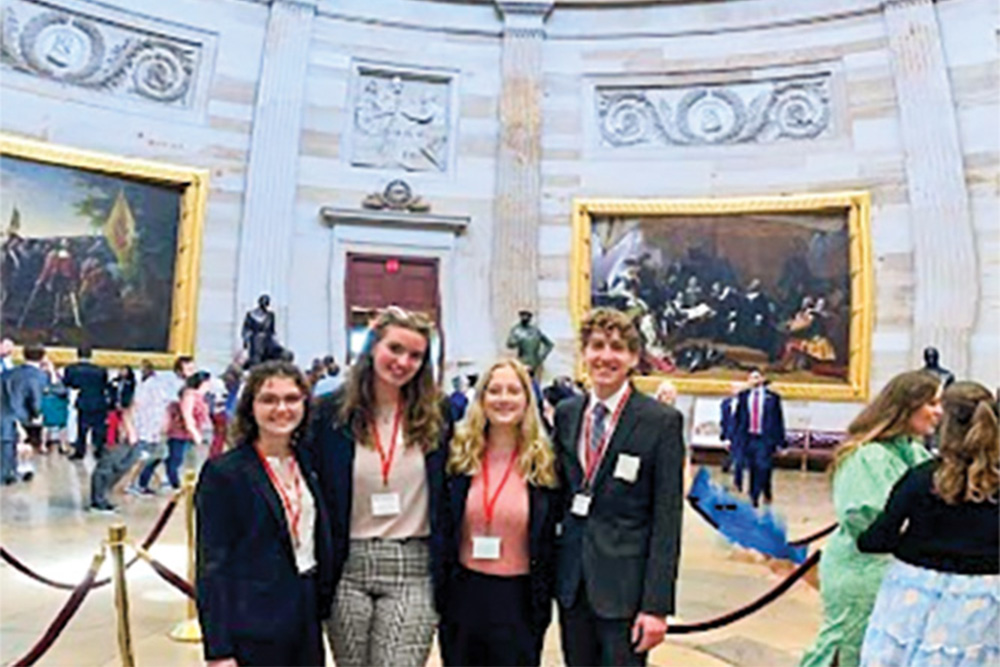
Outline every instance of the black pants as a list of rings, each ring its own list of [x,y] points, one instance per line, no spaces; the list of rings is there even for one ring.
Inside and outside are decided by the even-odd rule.
[[[306,621],[300,625],[300,636],[295,639],[283,641],[266,641],[240,637],[234,640],[235,659],[240,667],[323,667],[325,662],[320,621],[318,617],[318,608],[316,580],[314,576],[305,576],[298,579],[298,585],[302,587],[301,595]]]
[[[87,433],[90,433],[95,457],[100,458],[104,450],[106,442],[106,430],[107,414],[106,410],[98,411],[82,411],[78,412],[78,435],[75,447],[75,455],[82,458],[86,452]]]
[[[575,603],[569,608],[559,607],[562,646],[566,664],[570,667],[600,666],[646,666],[648,653],[637,654],[633,649],[631,641],[631,630],[634,618],[612,619],[598,617],[594,612],[587,597],[585,585],[582,581]]]
[[[745,453],[750,474],[750,496],[753,506],[757,508],[761,495],[767,503],[772,503],[772,492],[773,452],[771,448],[761,437],[750,434]]]
[[[503,666],[536,666],[540,664],[543,636],[532,628],[531,586],[529,575],[509,577],[489,575],[461,568],[450,586],[447,605],[441,627],[440,639],[443,664],[449,667],[456,666],[498,667]]]
[[[143,443],[139,443],[133,446],[123,443],[117,445],[106,454],[100,458],[92,473],[91,484],[91,505],[100,506],[108,503],[107,494],[125,475],[139,459],[142,452]]]

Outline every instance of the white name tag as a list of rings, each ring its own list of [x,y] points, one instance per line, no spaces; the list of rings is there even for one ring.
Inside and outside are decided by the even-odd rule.
[[[499,560],[501,552],[501,538],[489,536],[473,536],[473,551],[472,556],[475,559],[492,560]]]
[[[637,479],[640,467],[640,457],[626,454],[619,454],[614,472],[614,477],[633,484]]]
[[[371,495],[371,500],[372,516],[377,517],[398,516],[401,512],[401,500],[399,492],[389,492],[385,493],[376,493]]]
[[[589,508],[592,500],[591,496],[580,493],[577,493],[573,498],[571,507],[571,511],[575,516],[586,517],[589,513]]]

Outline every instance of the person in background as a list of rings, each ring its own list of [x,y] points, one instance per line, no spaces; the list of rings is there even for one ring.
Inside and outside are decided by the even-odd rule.
[[[451,443],[448,465],[448,503],[453,534],[449,546],[449,578],[447,600],[441,623],[440,640],[444,665],[539,665],[545,632],[551,620],[555,575],[555,528],[559,509],[554,455],[539,421],[537,405],[528,371],[519,361],[507,360],[494,364],[483,377],[466,420]]]
[[[114,379],[109,382],[108,391],[107,445],[113,448],[119,441],[128,440],[124,437],[120,437],[124,433],[122,421],[127,411],[131,408],[137,384],[134,372],[130,366],[123,366],[118,372]]]
[[[326,372],[325,376],[320,379],[313,388],[313,396],[317,398],[323,396],[332,394],[338,390],[344,383],[345,379],[337,363],[332,355],[328,355],[322,360],[325,366]]]
[[[292,365],[272,360],[255,366],[240,397],[233,426],[236,446],[226,453],[205,463],[195,493],[197,520],[196,590],[204,656],[209,667],[234,667],[246,665],[321,666],[325,664],[321,622],[330,612],[333,552],[329,518],[303,438],[307,422],[309,387],[301,372]]]
[[[452,422],[457,423],[462,420],[469,404],[469,400],[466,396],[465,378],[461,376],[457,376],[452,379],[453,391],[448,397],[450,413]]]
[[[149,359],[143,359],[140,363],[140,372],[138,382],[143,382],[151,377],[155,374],[155,369],[152,363]]]
[[[205,371],[198,371],[188,378],[178,396],[178,400],[170,404],[167,413],[167,426],[166,430],[168,453],[166,464],[167,475],[170,486],[175,490],[180,488],[180,479],[179,472],[189,450],[204,443],[203,433],[211,426],[209,411],[205,398],[210,386],[210,374]]]
[[[73,460],[81,460],[85,457],[88,432],[94,449],[95,458],[100,458],[104,450],[106,439],[106,429],[108,409],[108,377],[106,369],[91,363],[92,349],[89,345],[81,345],[77,350],[78,362],[65,367],[63,375],[64,385],[79,391],[76,402],[77,414],[77,438],[74,452],[69,458]]]
[[[234,418],[237,403],[244,376],[244,372],[247,362],[248,356],[246,350],[240,350],[234,356],[220,377],[225,388],[225,413],[227,424],[232,422]]]
[[[5,338],[0,339],[0,372],[12,370],[15,366],[13,355],[15,344],[12,339],[4,337]]]
[[[40,366],[45,356],[44,346],[30,345],[24,348],[25,363],[0,374],[0,436],[0,479],[5,486],[21,480],[30,481],[34,474],[34,468],[30,463],[30,447],[24,452],[18,448],[18,424],[23,428],[28,425],[41,424],[41,413],[43,394],[48,378]]]
[[[227,398],[225,384],[221,379],[216,378],[211,384],[211,388],[204,398],[209,408],[212,435],[207,458],[214,458],[222,454],[226,449],[228,420],[226,414],[226,408]]]
[[[720,439],[727,444],[727,455],[722,467],[722,472],[727,473],[732,469],[734,489],[742,494],[743,488],[743,478],[746,467],[746,458],[742,439],[736,438],[735,430],[736,412],[739,402],[738,397],[745,387],[742,383],[734,382],[730,384],[730,396],[722,400],[720,404]]]
[[[48,452],[48,447],[55,443],[60,453],[67,453],[68,444],[67,429],[69,414],[69,391],[62,382],[61,376],[49,358],[45,358],[41,363],[41,367],[48,377],[48,382],[43,393],[42,408],[43,441],[46,445],[43,451]]]
[[[168,422],[168,412],[172,403],[176,401],[187,379],[195,373],[195,366],[193,358],[189,356],[180,356],[175,359],[172,373],[158,373],[149,381],[154,382],[143,392],[140,409],[149,416],[150,430],[144,431],[148,436],[152,436],[152,424],[157,418],[155,413],[159,412],[161,435],[157,437],[155,446],[151,448],[149,458],[140,474],[138,482],[139,492],[144,495],[156,495],[149,485],[158,465],[166,461],[168,454],[167,441],[165,435]]]
[[[665,405],[674,406],[678,395],[677,387],[669,380],[663,380],[658,386],[654,395],[655,400]]]
[[[781,397],[767,387],[767,381],[759,369],[752,369],[748,376],[748,387],[738,395],[736,412],[731,433],[733,440],[742,454],[750,473],[750,498],[754,507],[758,507],[761,497],[767,506],[773,502],[772,481],[774,453],[786,446],[784,421]]]
[[[383,666],[422,667],[427,661],[444,596],[446,543],[450,534],[445,496],[445,465],[451,432],[445,400],[435,385],[429,347],[434,326],[424,316],[391,306],[377,316],[343,390],[317,400],[307,440],[315,450],[314,458],[333,527],[335,600],[327,629],[337,667]]]
[[[883,579],[866,632],[861,655],[861,665],[894,665],[933,664],[943,655],[951,665],[994,665],[1000,663],[1000,514],[997,501],[1000,490],[1000,439],[998,435],[998,417],[992,395],[984,386],[973,382],[955,382],[946,387],[942,399],[944,413],[939,444],[939,457],[909,469],[893,488],[884,511],[856,541],[862,553],[893,553],[895,560]]]
[[[108,451],[98,461],[91,476],[91,495],[89,509],[94,512],[103,513],[112,513],[118,509],[108,498],[108,494],[138,461],[143,451],[139,445],[133,417],[134,399],[136,390],[134,373],[131,368],[125,366],[109,387],[110,406],[109,415],[109,434]]]
[[[130,480],[126,487],[126,493],[139,496],[142,492],[139,482],[140,475],[164,441],[164,435],[166,423],[166,407],[170,402],[163,394],[163,383],[158,373],[147,360],[142,360],[143,376],[136,388],[131,413],[136,442],[133,447],[136,450],[134,456],[136,464],[133,468]]]
[[[888,556],[862,553],[856,547],[857,539],[874,521],[884,507],[893,486],[908,470],[931,458],[921,440],[936,429],[942,415],[940,379],[921,371],[912,371],[896,375],[847,427],[848,438],[835,453],[833,464],[833,502],[839,526],[827,541],[819,567],[820,587],[823,610],[823,622],[815,642],[802,658],[801,667],[853,667],[859,664],[862,641],[875,598],[889,562]]]

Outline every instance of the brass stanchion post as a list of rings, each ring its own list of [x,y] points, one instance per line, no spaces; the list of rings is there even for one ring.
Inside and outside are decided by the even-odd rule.
[[[194,470],[186,470],[183,476],[182,487],[185,497],[185,521],[187,544],[188,566],[187,579],[193,586],[195,581],[195,515],[194,496],[197,474]],[[187,618],[176,626],[170,633],[170,637],[176,641],[187,642],[200,642],[202,638],[200,627],[197,616],[197,609],[195,600],[189,598],[187,606]]]
[[[126,569],[124,555],[124,543],[126,536],[126,526],[122,524],[116,524],[109,527],[108,541],[112,556],[114,571],[115,595],[115,603],[117,614],[117,635],[121,660],[123,667],[134,667],[135,663],[131,640],[128,599],[126,583]]]

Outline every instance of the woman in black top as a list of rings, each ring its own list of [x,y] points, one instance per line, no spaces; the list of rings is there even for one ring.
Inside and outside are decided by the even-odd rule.
[[[863,642],[861,665],[900,665],[923,664],[987,665],[1000,663],[1000,512],[997,495],[1000,487],[1000,443],[996,402],[988,390],[975,382],[955,382],[943,393],[944,419],[941,432],[940,457],[911,469],[895,485],[882,515],[858,538],[858,549],[870,553],[892,552],[898,560],[884,578]]]

